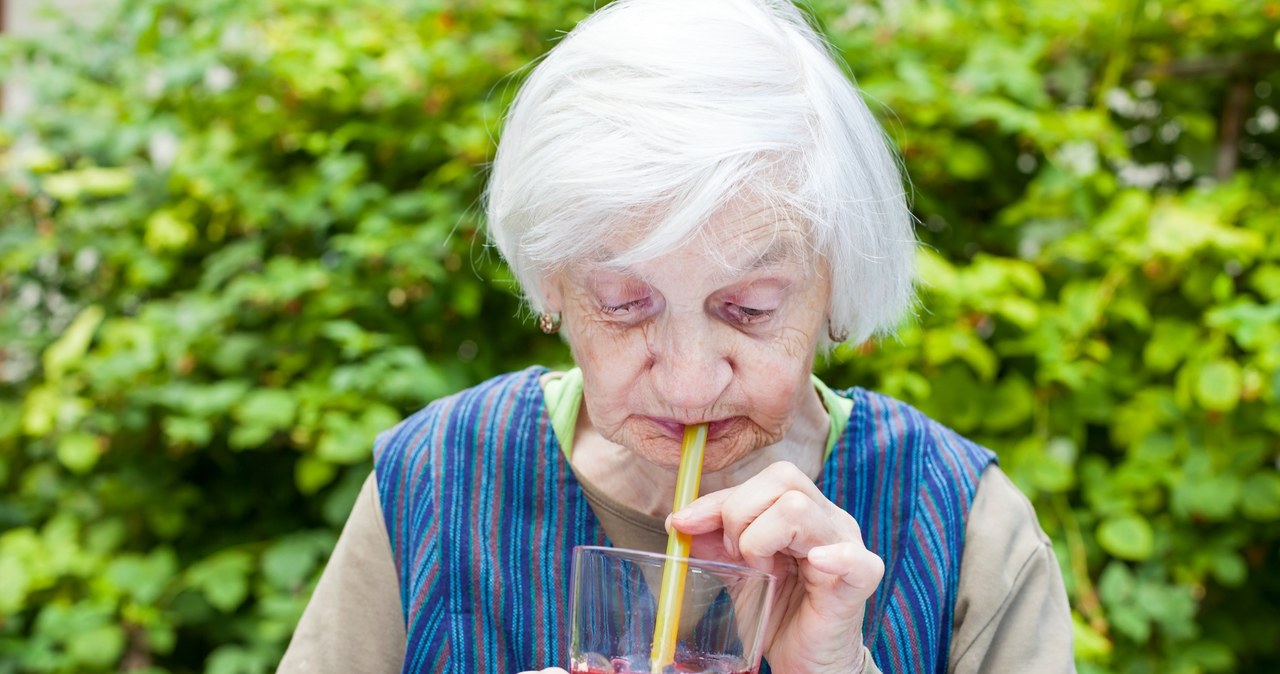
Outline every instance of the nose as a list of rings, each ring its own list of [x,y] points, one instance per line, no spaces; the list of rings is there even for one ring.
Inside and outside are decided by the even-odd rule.
[[[651,374],[656,392],[664,402],[676,409],[693,413],[707,410],[719,399],[729,385],[733,375],[733,364],[725,340],[718,337],[714,328],[707,321],[694,318],[683,320],[669,318],[655,327],[649,346],[651,357]]]

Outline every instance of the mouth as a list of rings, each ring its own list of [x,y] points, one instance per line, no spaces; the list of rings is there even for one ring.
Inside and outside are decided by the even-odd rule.
[[[708,427],[707,437],[708,441],[717,439],[725,435],[740,418],[736,416],[722,419],[690,423],[686,425],[694,425],[698,423],[706,423]],[[666,435],[677,440],[682,439],[686,424],[682,422],[669,419],[654,417],[646,417],[647,420],[660,429]]]

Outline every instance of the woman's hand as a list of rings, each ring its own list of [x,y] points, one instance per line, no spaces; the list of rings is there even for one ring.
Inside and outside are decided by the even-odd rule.
[[[520,674],[569,674],[566,670],[556,667],[552,667],[541,670],[535,671],[520,672]]]
[[[790,463],[778,462],[740,485],[703,496],[670,517],[668,525],[693,536],[692,557],[731,562],[773,573],[779,580],[775,602],[766,633],[766,657],[774,671],[791,674],[862,673],[864,666],[862,626],[866,601],[876,589],[884,573],[883,561],[864,547],[859,526],[852,516],[828,500],[805,474]]]

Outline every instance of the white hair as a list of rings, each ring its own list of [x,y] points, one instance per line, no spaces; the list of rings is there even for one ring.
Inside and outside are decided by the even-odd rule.
[[[568,263],[590,258],[628,265],[668,253],[699,235],[711,216],[743,197],[776,210],[778,224],[803,222],[811,248],[826,259],[831,273],[830,331],[859,342],[892,328],[913,299],[915,236],[898,163],[882,131],[831,50],[789,0],[618,0],[583,20],[533,69],[508,112],[486,196],[489,231],[536,312],[544,310],[543,278]],[[612,251],[621,239],[630,248]]]

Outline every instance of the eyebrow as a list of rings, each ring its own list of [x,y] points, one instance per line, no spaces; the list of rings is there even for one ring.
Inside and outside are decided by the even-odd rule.
[[[783,235],[774,238],[773,242],[749,264],[745,266],[744,270],[756,270],[790,258],[800,257],[799,252],[801,247],[796,242],[796,237]]]
[[[794,229],[779,228],[775,230],[767,247],[753,256],[744,264],[735,264],[731,262],[728,254],[721,257],[725,272],[730,275],[743,275],[790,259],[805,260],[808,239],[803,233]],[[588,263],[611,267],[610,263],[619,253],[603,246],[596,253],[583,259]],[[614,271],[625,273],[633,273],[629,269],[613,267]],[[740,244],[739,250],[750,248],[748,244]]]
[[[745,265],[731,267],[734,273],[742,274],[747,273],[771,266],[780,262],[792,260],[802,260],[805,256],[805,237],[794,232],[782,231],[777,233],[767,247],[752,258]]]

